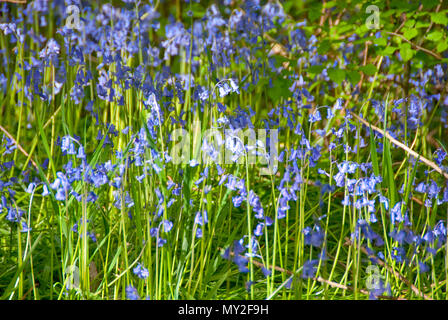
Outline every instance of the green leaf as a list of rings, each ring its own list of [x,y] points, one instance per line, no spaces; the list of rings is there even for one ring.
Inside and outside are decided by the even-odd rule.
[[[368,76],[370,76],[374,75],[377,71],[377,70],[376,66],[372,64],[368,64],[368,65],[360,67],[359,69],[363,72]]]
[[[411,28],[413,29],[407,29],[403,34],[406,39],[410,40],[416,36],[418,35],[418,33],[417,29]]]
[[[428,22],[418,21],[415,26],[415,28],[425,28],[429,27],[430,23]]]
[[[318,54],[323,55],[328,52],[328,51],[331,47],[331,44],[329,40],[325,39],[326,40],[323,40],[317,50]]]
[[[360,81],[361,77],[361,75],[356,71],[351,71],[347,72],[347,74],[348,77],[350,82],[354,85],[355,85]]]
[[[308,15],[309,13],[309,18],[311,22],[313,22],[320,18],[322,10],[322,4],[315,4],[311,6]]]
[[[400,46],[400,54],[403,61],[408,61],[412,58],[414,54],[414,50],[411,49],[411,45],[408,43],[402,43]]]
[[[290,93],[288,87],[289,89],[289,82],[286,80],[279,77],[278,78],[274,78],[272,79],[272,83],[273,87],[268,89],[267,91],[268,95],[272,100],[272,101],[276,101],[283,97],[287,97]]]
[[[328,75],[332,81],[336,82],[337,84],[341,84],[342,82],[345,78],[345,71],[341,69],[335,68],[330,68],[332,69],[328,69]]]
[[[375,44],[382,46],[386,46],[387,44],[387,40],[383,37],[379,37],[381,38],[376,38],[373,40],[374,44]]]
[[[441,41],[443,42],[439,42],[437,46],[437,52],[440,52],[438,53],[445,51],[448,47],[448,43],[445,41]]]
[[[354,45],[363,44],[367,42],[370,42],[375,40],[376,38],[373,36],[369,37],[363,37],[360,39],[358,39],[352,42]]]
[[[444,25],[444,26],[448,25],[448,20],[447,16],[445,12],[439,12],[437,13],[432,13],[431,16],[431,21],[435,23]]]
[[[319,74],[326,68],[322,65],[314,65],[312,66],[307,69],[308,73],[315,74]]]
[[[426,1],[422,1],[423,7],[426,9],[431,9],[435,7],[437,5],[439,1],[437,0],[424,0]]]
[[[337,1],[331,1],[324,3],[324,8],[331,8],[337,5]]]
[[[439,31],[436,31],[429,33],[426,38],[429,40],[436,42],[443,38],[443,33]]]
[[[331,29],[334,29],[337,34],[341,35],[346,33],[350,31],[351,34],[354,28],[352,24],[345,24],[342,22],[337,26],[336,26]]]
[[[389,56],[393,55],[396,50],[399,48],[391,46],[390,46],[388,47],[387,47],[383,50],[379,52],[379,54],[385,56]]]
[[[405,26],[407,28],[413,28],[416,22],[414,19],[410,19],[406,21]]]

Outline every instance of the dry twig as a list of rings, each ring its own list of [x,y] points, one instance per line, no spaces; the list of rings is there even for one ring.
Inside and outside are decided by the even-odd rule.
[[[422,156],[391,136],[388,132],[385,132],[381,129],[371,124],[356,114],[352,112],[351,113],[355,118],[368,127],[370,127],[375,131],[383,135],[384,136],[392,143],[404,150],[415,158],[418,159],[442,175],[447,179],[448,179],[448,173],[444,172],[438,165]]]

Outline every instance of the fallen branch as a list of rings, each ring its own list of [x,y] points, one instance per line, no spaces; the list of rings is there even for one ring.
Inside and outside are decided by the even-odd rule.
[[[18,4],[26,4],[27,2],[27,0],[0,0],[0,2],[6,2]]]
[[[328,284],[330,287],[337,288],[344,290],[347,290],[354,291],[353,287],[348,286],[328,280],[320,276],[316,277],[314,277],[310,279],[323,283]],[[275,270],[280,272],[285,273],[291,276],[294,275],[294,272],[287,270],[277,266],[270,266],[270,268],[275,269]],[[259,267],[264,267],[264,264],[256,260],[252,259],[252,264],[253,264]],[[387,296],[381,296],[381,295],[377,297],[390,300],[395,300],[398,298]],[[359,289],[359,291],[363,294],[369,295],[369,291],[368,291],[364,289]],[[231,251],[229,252],[230,256],[235,256],[234,252]]]
[[[30,160],[34,167],[38,170],[38,166],[37,165],[34,161],[29,155],[22,147],[21,145],[17,143],[17,142],[13,137],[5,128],[0,125],[0,130],[3,131],[8,138],[13,141],[13,142],[22,153],[28,158],[30,158]]]
[[[352,112],[351,113],[355,118],[368,127],[370,127],[375,131],[383,135],[384,136],[392,143],[404,150],[415,158],[418,159],[442,175],[448,180],[448,173],[444,172],[438,165],[422,156],[391,136],[388,132],[386,132],[379,128],[371,124],[356,114]]]
[[[385,268],[390,272],[397,278],[398,278],[411,288],[412,291],[419,296],[423,297],[426,300],[433,300],[433,299],[421,291],[407,279],[405,277],[388,265],[383,261],[377,257],[375,255],[375,259],[379,265]],[[370,256],[366,248],[362,246],[361,246],[360,250],[368,256]],[[346,239],[346,244],[351,246],[352,242],[349,238],[344,238]]]
[[[404,41],[407,42],[416,49],[424,52],[434,57],[439,60],[440,60],[444,59],[439,55],[433,52],[414,43],[407,39],[402,35],[394,32],[384,31],[385,33],[396,36],[400,38]]]

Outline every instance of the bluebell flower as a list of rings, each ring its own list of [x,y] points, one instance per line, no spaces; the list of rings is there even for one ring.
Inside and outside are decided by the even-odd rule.
[[[28,227],[27,223],[23,221],[22,222],[22,228],[21,232],[23,232],[23,233],[31,231],[33,229],[30,227]]]
[[[45,61],[54,61],[54,59],[58,56],[60,51],[60,47],[58,43],[53,39],[49,39],[45,48],[41,50],[39,57]]]
[[[32,194],[34,191],[36,187],[36,184],[32,182],[32,183],[29,184],[27,189],[26,190],[27,193]]]
[[[195,167],[199,165],[198,161],[194,159],[190,160],[189,163],[190,167]]]
[[[239,195],[240,196],[235,196],[232,198],[233,204],[236,207],[240,207],[244,200],[245,200],[244,197],[243,197]]]
[[[430,180],[427,190],[428,196],[430,199],[437,198],[439,193],[441,190],[441,189],[434,180]]]
[[[162,247],[166,244],[167,240],[162,238],[158,238],[157,245],[158,247]]]
[[[327,107],[327,114],[326,118],[329,120],[333,118],[334,117],[334,113],[333,113],[331,108],[329,107]]]
[[[258,223],[254,231],[254,235],[258,237],[262,235],[263,235],[263,233],[264,223]]]
[[[317,109],[315,112],[309,115],[309,119],[308,119],[310,123],[313,123],[321,120],[322,119],[319,111]]]
[[[340,202],[345,206],[347,206],[351,205],[350,197],[347,195],[345,197],[344,195],[344,199]]]
[[[207,212],[205,209],[202,213],[198,211],[196,214],[195,219],[195,224],[201,225],[202,226],[208,223],[208,217]]]
[[[434,152],[435,156],[434,159],[437,164],[437,165],[441,166],[444,159],[446,158],[447,154],[443,149],[439,148]]]
[[[90,231],[87,231],[87,235],[89,236],[92,241],[92,242],[96,242],[97,240],[95,233]]]
[[[304,263],[302,271],[302,278],[306,279],[313,278],[315,275],[317,271],[318,260],[309,260]]]
[[[235,253],[233,260],[233,261],[238,267],[240,273],[248,273],[249,271],[248,266],[247,268],[248,260],[247,258]]]
[[[397,202],[391,210],[390,213],[391,221],[393,225],[397,222],[403,222],[404,220],[401,211],[402,202]]]
[[[240,240],[235,240],[233,245],[233,249],[235,254],[240,254],[245,251],[244,246],[242,244],[242,239]]]
[[[231,246],[227,247],[221,255],[222,257],[223,258],[227,260],[230,260],[230,247]]]
[[[55,196],[55,199],[59,201],[65,201],[66,199],[66,193],[64,189],[62,188],[58,188]]]
[[[272,271],[264,266],[261,267],[262,272],[265,277],[269,277],[272,273]]]
[[[150,236],[152,237],[156,237],[158,236],[159,228],[154,228],[154,227],[150,229]]]
[[[304,234],[304,240],[306,245],[310,245],[316,247],[320,247],[322,244],[324,240],[325,233],[323,231],[320,226],[316,225],[315,226],[314,230],[309,227],[304,228],[303,232]]]
[[[97,201],[98,197],[98,196],[92,191],[88,193],[86,199],[87,202],[94,203]]]
[[[84,149],[85,148],[81,145],[78,150],[77,157],[77,158],[81,159],[86,160],[86,155]]]
[[[421,273],[425,273],[431,270],[430,269],[425,263],[420,261],[419,264],[419,272]]]
[[[126,288],[126,295],[127,299],[132,300],[139,300],[140,298],[139,294],[138,293],[136,288],[131,285],[128,285]]]
[[[41,195],[44,197],[50,194],[48,188],[46,184],[43,185],[43,190]]]
[[[167,220],[163,220],[161,223],[163,226],[164,232],[168,233],[169,232],[170,232],[173,226],[173,223],[171,221]]]
[[[407,260],[406,256],[405,249],[401,247],[393,247],[391,253],[392,258],[398,263],[406,262]]]
[[[294,277],[291,276],[287,281],[285,285],[285,288],[289,290],[289,288],[290,290],[293,282]]]
[[[390,286],[389,284],[385,286],[383,280],[380,278],[378,281],[378,285],[374,288],[370,290],[369,291],[369,299],[372,300],[377,300],[379,296],[386,294],[386,295],[390,295],[390,290],[391,292]]]
[[[149,275],[149,271],[139,263],[138,263],[136,267],[133,269],[133,273],[139,277],[141,279],[146,279]]]
[[[69,136],[63,136],[61,140],[61,150],[62,152],[70,155],[74,155],[76,154],[75,147],[73,142],[73,138]]]
[[[385,197],[381,195],[379,195],[380,203],[382,203],[384,206],[385,210],[388,210],[389,208],[389,200]]]

